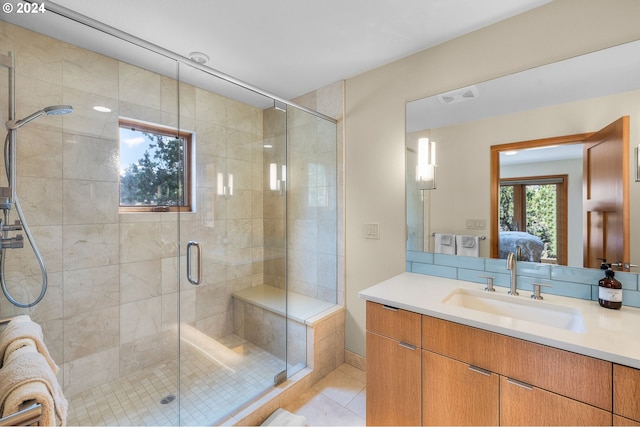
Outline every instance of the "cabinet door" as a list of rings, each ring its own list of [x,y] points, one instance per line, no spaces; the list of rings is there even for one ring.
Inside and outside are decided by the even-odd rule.
[[[512,380],[506,377],[500,377],[500,425],[590,425],[612,425],[612,413],[575,400]]]
[[[640,401],[637,399],[640,394],[640,370],[620,365],[614,365],[613,373],[614,383],[613,401],[614,413],[636,421],[640,421]]]
[[[640,426],[640,422],[633,420],[614,414],[613,417],[613,425],[616,426]]]
[[[499,425],[499,375],[428,351],[423,351],[423,425],[431,426],[444,425]]]
[[[421,362],[420,349],[398,341],[368,332],[366,338],[367,367],[366,420],[367,425],[421,425]]]
[[[612,410],[612,364],[605,361],[468,326],[423,315],[423,349],[430,350],[508,377],[514,378],[561,395],[593,405],[608,411]]]

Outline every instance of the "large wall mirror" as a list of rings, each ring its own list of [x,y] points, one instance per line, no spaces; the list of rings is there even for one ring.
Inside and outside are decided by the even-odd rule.
[[[607,228],[602,217],[586,214],[592,190],[584,186],[593,172],[617,170],[622,176],[597,189],[607,197],[618,191],[624,198],[623,219],[629,222],[628,228],[619,227],[627,246],[627,254],[606,261],[640,265],[640,182],[636,182],[638,171],[636,148],[640,142],[640,40],[437,95],[409,102],[406,108],[406,153],[407,251],[441,252],[440,235],[478,236],[477,256],[502,258],[516,247],[521,247],[523,260],[581,267],[595,267],[585,259],[597,255],[585,242],[591,228]],[[622,160],[610,160],[607,149],[589,151],[584,148],[596,133],[620,119],[625,122]],[[436,164],[435,183],[431,174],[425,187],[421,161]],[[617,236],[604,241],[592,238],[591,247],[611,245]],[[428,157],[421,148],[427,140],[432,143]]]

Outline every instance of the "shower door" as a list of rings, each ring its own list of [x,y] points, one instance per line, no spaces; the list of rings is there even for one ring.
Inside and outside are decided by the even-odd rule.
[[[274,108],[273,100],[222,80],[187,64],[180,64],[180,128],[193,134],[194,146],[191,162],[193,182],[193,212],[180,212],[180,307],[179,318],[180,340],[180,425],[219,424],[230,414],[274,385],[274,381],[286,378],[286,244],[286,194],[283,182],[279,190],[270,190],[268,156],[278,159],[281,167],[286,159],[286,113]]]

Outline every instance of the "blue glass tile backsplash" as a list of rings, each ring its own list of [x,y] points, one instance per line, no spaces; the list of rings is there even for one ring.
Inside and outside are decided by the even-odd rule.
[[[506,260],[458,256],[452,255],[407,251],[407,257],[406,268],[408,272],[475,282],[485,284],[487,279],[481,276],[494,276],[494,286],[509,287],[510,272],[506,268]],[[543,283],[553,285],[549,288],[543,288],[545,293],[590,300],[598,300],[598,280],[604,276],[602,270],[578,268],[518,261],[517,273],[520,289],[532,291],[532,283]],[[634,273],[616,272],[615,277],[623,284],[623,305],[636,307],[640,307],[639,275]]]

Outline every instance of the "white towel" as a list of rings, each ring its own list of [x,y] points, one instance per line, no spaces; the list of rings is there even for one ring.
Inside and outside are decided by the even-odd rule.
[[[11,353],[0,371],[0,405],[2,409],[2,416],[6,416],[16,412],[23,402],[33,400],[42,405],[42,425],[55,425],[56,414],[62,426],[66,425],[68,407],[68,403],[56,378],[44,356],[33,346],[24,346]]]
[[[456,251],[457,255],[464,256],[475,257],[479,257],[479,240],[478,236],[462,235],[456,235]]]
[[[449,254],[454,255],[456,254],[455,235],[451,234],[443,234],[435,233],[435,253]]]
[[[21,315],[12,319],[6,326],[0,335],[0,367],[5,364],[11,352],[25,345],[34,344],[38,351],[45,359],[51,368],[54,374],[57,374],[59,369],[52,358],[44,342],[42,331],[40,325],[32,321],[28,315]]]
[[[260,425],[263,426],[306,426],[306,418],[301,415],[295,415],[288,411],[283,409],[284,408],[279,408]]]

